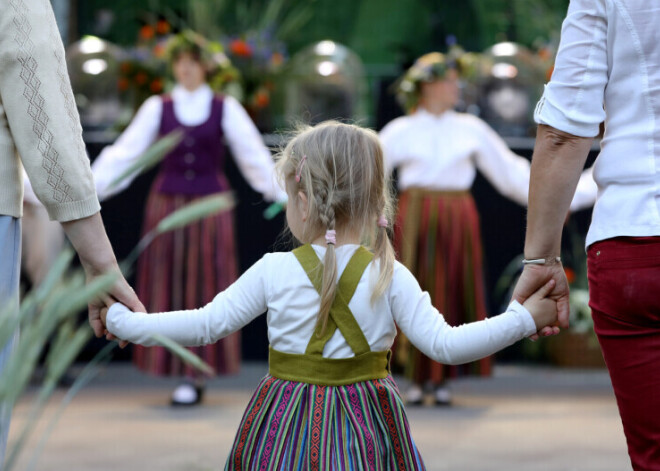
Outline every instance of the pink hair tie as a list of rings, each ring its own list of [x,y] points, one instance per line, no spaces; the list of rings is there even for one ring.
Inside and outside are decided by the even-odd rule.
[[[303,166],[304,163],[307,157],[305,156],[307,155],[303,155],[298,166],[296,170],[295,180],[298,184],[300,182],[301,178],[301,174]]]
[[[378,226],[380,227],[387,228],[388,226],[388,222],[387,218],[383,215],[381,215],[378,219]]]
[[[325,236],[326,244],[329,244],[336,245],[336,231],[334,230],[327,230]]]

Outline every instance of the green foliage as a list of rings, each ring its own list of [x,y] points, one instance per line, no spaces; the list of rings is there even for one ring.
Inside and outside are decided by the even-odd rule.
[[[81,310],[85,309],[90,301],[104,295],[115,282],[118,274],[108,274],[86,283],[82,269],[72,269],[71,264],[74,254],[71,249],[66,249],[59,256],[41,284],[24,295],[18,313],[14,312],[12,306],[0,306],[0,348],[8,343],[18,329],[21,334],[13,353],[0,377],[0,402],[12,407],[24,392],[49,341],[50,345],[43,366],[45,374],[29,413],[29,417],[9,452],[4,471],[12,470],[44,411],[59,381],[92,336],[92,332],[86,321],[79,323],[78,317]],[[183,227],[193,222],[233,207],[234,201],[231,194],[220,194],[198,200],[168,216],[149,234],[140,243],[129,259],[121,263],[125,271],[129,270],[139,254],[157,235]],[[78,391],[98,373],[100,366],[110,360],[115,343],[107,345],[83,370],[67,393],[32,453],[29,469],[35,469],[41,451],[62,412]],[[156,163],[181,137],[177,135],[169,135],[155,145],[133,166],[121,178],[143,171]],[[157,337],[158,342],[188,364],[206,373],[213,373],[212,368],[189,351],[167,338]]]

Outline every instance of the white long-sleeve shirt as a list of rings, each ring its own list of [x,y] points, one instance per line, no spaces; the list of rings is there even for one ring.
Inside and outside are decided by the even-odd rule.
[[[643,0],[572,0],[562,27],[561,39],[552,78],[536,108],[535,121],[578,136],[591,137],[598,135],[600,122],[605,121],[605,133],[601,143],[601,151],[593,167],[593,175],[599,191],[586,241],[587,246],[597,241],[619,236],[647,236],[660,235],[660,46],[660,3]]]
[[[530,162],[511,151],[503,140],[482,119],[469,114],[449,110],[437,116],[420,107],[415,113],[395,119],[383,128],[380,135],[388,171],[398,167],[398,184],[400,189],[419,188],[441,191],[463,191],[471,189],[478,169],[502,195],[522,205],[527,205],[529,184]],[[583,175],[571,207],[573,211],[589,206],[594,203],[596,190],[589,173]]]
[[[158,333],[185,345],[199,345],[211,343],[238,330],[267,310],[268,336],[271,347],[281,352],[303,354],[315,328],[320,298],[294,254],[287,252],[268,254],[248,270],[233,284],[215,297],[213,301],[200,309],[157,314],[157,315],[133,313],[121,304],[114,304],[107,314],[107,329],[118,337],[142,345],[154,345],[151,334]],[[400,263],[395,263],[393,279],[387,291],[374,303],[370,303],[372,282],[377,278],[378,262],[372,262],[367,268],[349,304],[351,310],[373,351],[385,351],[391,347],[396,334],[395,322],[416,347],[434,360],[447,364],[460,364],[484,357],[536,332],[535,324],[530,313],[515,301],[505,313],[495,317],[452,328],[432,305],[428,293],[422,291],[414,276]],[[327,358],[346,358],[355,356],[340,332],[336,331],[325,347],[322,355]],[[343,271],[358,245],[344,245],[336,247],[339,272]],[[325,247],[313,246],[319,258],[323,258]]]
[[[224,96],[222,123],[218,123],[241,172],[253,189],[263,194],[268,201],[286,201],[286,194],[277,182],[274,173],[274,163],[270,152],[264,144],[260,134],[247,113],[237,100],[230,96]],[[162,115],[163,103],[160,96],[152,96],[140,108],[131,123],[113,145],[105,147],[92,166],[99,199],[104,200],[128,187],[135,176],[126,179],[111,189],[109,184],[134,163],[143,152],[157,139]],[[214,94],[210,87],[205,84],[191,92],[180,86],[176,86],[171,92],[176,118],[182,124],[188,126],[197,126],[208,120],[211,110],[211,104]],[[221,145],[220,137],[217,145]]]

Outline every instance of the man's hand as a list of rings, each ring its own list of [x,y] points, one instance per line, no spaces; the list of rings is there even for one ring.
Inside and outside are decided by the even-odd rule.
[[[115,338],[106,331],[100,318],[100,311],[104,306],[108,307],[115,302],[120,302],[132,310],[138,312],[146,312],[146,310],[124,278],[121,273],[111,246],[104,229],[99,212],[89,217],[61,223],[72,245],[78,254],[86,276],[87,283],[108,273],[117,273],[117,279],[107,294],[103,297],[89,301],[89,322],[97,338],[106,335],[109,341]],[[119,342],[122,349],[128,342]]]
[[[548,297],[557,302],[558,320],[560,328],[569,328],[569,287],[562,263],[558,263],[550,265],[526,265],[514,289],[512,298],[522,304],[526,300],[536,291],[551,279],[555,281],[555,285]],[[538,333],[542,336],[547,336],[555,334],[559,332],[559,327],[546,327]],[[539,337],[531,336],[532,341]]]
[[[119,302],[125,305],[134,312],[146,312],[145,308],[119,271],[118,266],[105,272],[106,273],[116,271],[118,278],[109,291],[102,297],[93,300],[88,304],[89,318],[89,322],[97,338],[105,335],[108,340],[118,340],[104,328],[105,326],[101,318],[101,310],[110,306],[115,302]],[[87,273],[87,282],[89,283],[94,277],[102,275],[104,273]],[[123,348],[129,343],[124,341],[119,341],[120,348]]]

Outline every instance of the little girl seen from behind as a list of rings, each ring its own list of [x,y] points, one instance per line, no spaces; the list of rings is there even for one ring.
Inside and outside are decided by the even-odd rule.
[[[328,122],[302,131],[288,143],[278,162],[279,174],[289,197],[286,217],[291,232],[303,245],[291,252],[267,254],[210,303],[199,309],[150,315],[132,312],[120,304],[114,304],[103,317],[108,331],[119,338],[143,345],[153,345],[152,335],[158,333],[187,346],[209,344],[243,327],[266,311],[270,346],[268,375],[259,383],[240,424],[225,470],[296,470],[300,469],[393,470],[419,470],[425,468],[411,434],[399,392],[389,370],[389,352],[397,332],[397,325],[423,353],[441,363],[456,364],[472,361],[491,354],[556,321],[556,303],[545,297],[553,287],[552,281],[521,305],[514,301],[503,315],[456,327],[448,326],[410,272],[396,260],[387,234],[391,204],[380,145],[376,133],[353,125]]]

